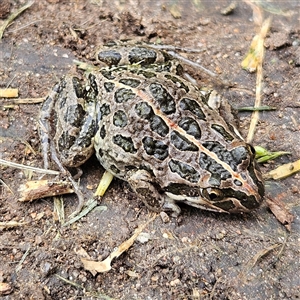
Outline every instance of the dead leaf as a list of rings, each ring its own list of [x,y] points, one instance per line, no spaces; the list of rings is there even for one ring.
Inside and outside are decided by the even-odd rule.
[[[179,7],[175,4],[171,6],[170,11],[170,12],[175,19],[181,18],[181,13]]]
[[[278,221],[284,225],[288,231],[291,231],[291,224],[294,218],[294,217],[289,211],[286,207],[284,202],[283,202],[276,198],[273,198],[265,197],[267,204],[270,209]]]
[[[91,272],[94,277],[97,273],[101,273],[109,271],[111,268],[111,261],[115,258],[119,257],[122,253],[126,251],[132,246],[134,242],[141,232],[145,229],[147,225],[155,219],[157,215],[155,214],[149,221],[142,225],[141,225],[136,229],[134,233],[129,239],[124,242],[115,250],[104,260],[100,262],[96,261],[93,261],[89,259],[81,258],[81,260],[83,264],[85,269]]]
[[[8,283],[0,282],[0,296],[3,295],[7,295],[11,293],[12,292],[12,288],[10,284]]]

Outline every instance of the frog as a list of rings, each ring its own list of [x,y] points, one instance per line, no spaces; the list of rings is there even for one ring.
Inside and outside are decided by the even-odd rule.
[[[44,142],[51,141],[62,165],[68,168],[78,167],[85,163],[94,153],[102,166],[117,178],[126,181],[137,196],[149,209],[156,212],[169,211],[178,216],[181,212],[180,203],[210,211],[228,213],[247,213],[259,207],[264,197],[264,185],[262,175],[255,159],[255,151],[252,145],[245,142],[240,133],[228,101],[213,90],[204,92],[200,87],[183,77],[184,71],[180,62],[165,51],[143,44],[123,44],[109,43],[96,50],[98,66],[92,69],[84,79],[71,75],[64,76],[53,88],[47,97],[41,109],[40,122],[43,128],[41,136]],[[49,145],[43,148],[45,165],[47,165]]]

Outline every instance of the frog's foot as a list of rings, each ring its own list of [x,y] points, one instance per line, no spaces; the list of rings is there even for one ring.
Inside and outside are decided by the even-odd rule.
[[[157,212],[161,211],[165,200],[163,195],[159,193],[157,189],[153,184],[154,181],[150,173],[145,170],[133,170],[128,172],[128,178],[127,180],[131,187],[138,196],[150,210]]]
[[[127,180],[131,187],[143,202],[147,208],[153,211],[158,212],[164,211],[171,212],[172,217],[178,217],[181,212],[180,207],[174,202],[176,202],[164,193],[163,194],[159,193],[156,186],[153,183],[154,181],[150,173],[145,170],[133,170],[128,172],[128,176],[129,176]]]
[[[83,194],[80,189],[79,185],[76,182],[72,177],[70,173],[69,174],[68,179],[72,184],[74,191],[77,196],[78,200],[78,204],[75,210],[69,217],[70,218],[71,218],[77,215],[82,209],[85,204],[85,200]]]
[[[176,218],[180,215],[181,211],[180,207],[175,203],[175,201],[166,195],[165,196],[165,201],[163,205],[162,210],[167,212],[171,212],[171,216],[175,218]]]
[[[71,214],[70,218],[75,216],[76,215],[81,211],[83,207],[85,202],[83,194],[81,191],[79,186],[72,176],[70,172],[62,165],[58,156],[53,142],[50,142],[50,148],[51,156],[52,160],[56,163],[60,171],[61,172],[66,175],[68,179],[71,183],[74,191],[78,198],[79,203],[78,204],[76,210]]]
[[[80,178],[83,174],[83,170],[79,167],[76,167],[75,170],[76,170],[76,174],[75,174],[72,176],[74,180],[76,180]]]

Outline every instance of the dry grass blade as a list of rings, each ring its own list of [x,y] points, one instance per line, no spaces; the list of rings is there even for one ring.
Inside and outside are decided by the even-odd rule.
[[[281,246],[281,244],[279,243],[277,243],[273,245],[264,249],[263,249],[256,254],[248,263],[249,270],[250,269],[251,269],[256,265],[259,260],[268,254],[275,249]]]
[[[0,160],[0,164],[4,165],[5,166],[16,168],[29,171],[28,170],[39,173],[54,175],[58,175],[61,174],[57,171],[45,169],[38,168],[30,166],[20,164],[8,161],[1,159]]]
[[[16,139],[20,141],[22,143],[26,145],[26,148],[25,150],[28,154],[28,150],[35,155],[36,155],[36,152],[32,147],[27,141],[22,139],[23,138],[15,137],[6,137],[0,136],[0,143],[1,141],[12,140],[16,140]],[[14,163],[7,161],[5,162],[9,164],[11,163],[14,164]],[[1,165],[1,161],[0,163]]]
[[[106,171],[105,172],[102,177],[96,191],[94,195],[95,197],[99,196],[102,197],[106,191],[114,177],[110,172]]]
[[[254,68],[255,66],[257,71],[256,86],[256,96],[255,103],[254,107],[261,107],[261,97],[263,77],[263,69],[264,47],[264,40],[270,27],[271,21],[270,17],[269,19],[265,20],[261,28],[260,32],[254,39],[251,45],[251,49],[254,46],[254,49],[252,49],[255,55],[255,63]],[[250,126],[246,142],[251,143],[253,139],[256,126],[258,122],[259,116],[259,112],[255,111],[252,115]],[[255,46],[253,43],[255,39]],[[245,66],[242,64],[243,68]]]
[[[207,69],[201,65],[195,62],[191,61],[188,59],[172,51],[168,51],[169,54],[173,57],[195,68],[199,68],[200,69],[206,73],[210,76],[216,79],[217,75],[211,71]]]
[[[240,274],[239,279],[243,281],[245,281],[248,275],[248,274],[251,270],[258,262],[259,260],[268,254],[275,249],[281,246],[283,244],[277,243],[276,244],[261,250],[248,261],[244,269]]]
[[[27,225],[30,222],[21,222],[13,221],[10,221],[6,222],[0,222],[0,229],[9,228],[11,228],[21,226]]]
[[[30,7],[34,2],[35,1],[29,1],[29,2],[13,13],[3,22],[2,26],[0,26],[0,40],[2,39],[3,35],[4,32],[6,28],[10,25],[12,21],[24,11]]]
[[[28,255],[31,248],[30,249],[30,245],[26,251],[17,265],[15,270],[17,274],[21,269],[22,267],[22,265]]]
[[[60,224],[64,224],[65,222],[64,202],[62,198],[63,197],[54,197],[54,218],[59,221]]]
[[[97,200],[96,200],[92,198],[85,202],[83,208],[79,213],[75,215],[76,214],[71,214],[71,219],[62,226],[68,226],[79,220],[81,218],[86,215],[98,205]]]
[[[5,188],[6,186],[7,190],[9,190],[11,194],[14,194],[13,190],[0,178],[0,184],[2,184]]]
[[[61,276],[57,274],[55,274],[56,277],[61,280],[70,285],[80,289],[82,289],[84,288],[80,285],[76,283]]]
[[[30,98],[16,99],[12,99],[7,101],[6,100],[4,104],[7,105],[12,105],[29,104],[34,104],[41,103],[46,99],[43,97],[39,98]],[[0,91],[0,97],[1,97],[1,89]],[[6,97],[4,96],[2,96],[2,97]]]

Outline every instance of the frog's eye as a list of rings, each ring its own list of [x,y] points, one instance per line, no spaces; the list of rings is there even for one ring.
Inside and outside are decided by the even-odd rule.
[[[224,196],[221,190],[214,188],[208,188],[203,191],[203,196],[209,200],[212,201],[217,201],[223,198]]]

